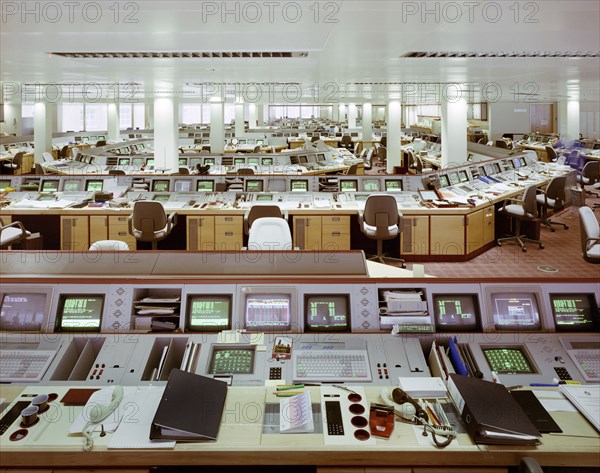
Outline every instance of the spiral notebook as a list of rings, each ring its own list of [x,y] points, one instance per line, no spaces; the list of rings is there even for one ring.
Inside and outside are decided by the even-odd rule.
[[[122,406],[125,412],[122,420],[118,428],[109,441],[107,449],[171,449],[175,447],[176,441],[160,441],[150,440],[149,436],[152,422],[164,391],[164,386],[154,386],[150,387],[140,387],[136,396],[135,406]]]

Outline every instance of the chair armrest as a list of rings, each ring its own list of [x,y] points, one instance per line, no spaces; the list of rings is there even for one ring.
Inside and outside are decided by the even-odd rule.
[[[248,235],[249,233],[249,225],[248,221],[250,210],[250,208],[248,208],[245,213],[243,219],[243,231],[245,235]]]
[[[285,210],[282,215],[283,215],[283,218],[287,221],[289,221],[289,214],[287,210]]]
[[[522,204],[523,202],[523,200],[514,198],[510,198],[504,200],[502,207],[500,210],[500,211],[504,211],[508,203],[509,202],[513,202]]]
[[[364,211],[359,209],[358,212],[358,221],[359,225],[361,228],[362,229],[364,222]]]
[[[600,242],[600,238],[587,238],[585,241],[586,247],[586,251],[590,249],[594,246],[595,242]],[[590,244],[591,243],[593,244]]]
[[[10,228],[11,227],[17,227],[21,230],[22,234],[26,234],[27,232],[24,227],[22,223],[20,221],[16,221],[9,224],[5,225],[3,225],[0,229],[0,233],[6,229]]]
[[[177,224],[177,213],[175,212],[173,212],[168,216],[167,221],[167,227],[169,230],[169,232],[171,228]]]
[[[129,235],[133,236],[134,235],[133,228],[133,213],[129,215],[128,220],[128,231]]]

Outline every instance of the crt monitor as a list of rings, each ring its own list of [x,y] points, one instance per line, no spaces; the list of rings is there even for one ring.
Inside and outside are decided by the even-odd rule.
[[[274,196],[271,194],[258,194],[256,197],[256,201],[259,202],[272,202]]]
[[[308,156],[304,155],[303,156],[299,156],[298,159],[299,164],[304,164],[308,163]]]
[[[170,199],[170,194],[155,194],[152,200],[160,202],[168,202]]]
[[[317,154],[317,161],[320,162],[326,162],[326,155],[322,153],[318,153],[320,154]]]
[[[79,191],[80,184],[80,180],[65,180],[63,184],[63,191]]]
[[[514,169],[518,169],[522,166],[519,158],[515,158],[512,160]]]
[[[402,180],[398,179],[386,179],[385,182],[385,191],[388,192],[401,192],[403,189]]]
[[[104,301],[104,295],[100,294],[96,295],[79,294],[77,295],[61,295],[58,307],[58,312],[56,320],[56,327],[57,331],[66,332],[70,331],[75,332],[91,331],[96,332],[100,332]]]
[[[507,330],[530,331],[541,329],[540,316],[536,294],[532,293],[514,293],[491,293],[491,299],[495,328],[498,330]]]
[[[476,294],[433,294],[433,301],[436,330],[441,331],[476,331],[479,327],[479,308]]]
[[[156,179],[152,181],[152,186],[151,190],[154,192],[168,192],[169,190],[169,180],[160,180]]]
[[[499,374],[530,374],[537,373],[531,360],[523,347],[519,346],[507,346],[501,347],[495,346],[493,347],[482,347],[482,351],[491,370]]]
[[[249,157],[247,160],[247,164],[250,165],[259,165],[259,158],[257,157]]]
[[[130,164],[130,159],[128,158],[119,158],[118,163],[119,166],[126,166]]]
[[[262,180],[251,179],[247,179],[245,182],[245,191],[248,192],[262,192],[264,184]]]
[[[244,165],[246,160],[245,158],[234,158],[234,165]]]
[[[174,183],[174,191],[177,192],[190,192],[192,189],[192,181],[187,179],[176,179]]]
[[[290,186],[291,192],[307,192],[309,187],[308,180],[304,179],[291,179],[290,182]]]
[[[136,158],[132,158],[132,165],[134,166],[141,167],[145,165],[145,158],[141,157],[134,157]]]
[[[304,301],[305,317],[305,332],[349,332],[351,319],[349,297],[347,294],[307,294]]]
[[[99,141],[103,141],[107,139],[106,138],[104,135],[99,135],[98,138]]]
[[[456,185],[460,183],[460,180],[457,172],[452,172],[448,174],[449,181],[451,186],[452,186]]]
[[[290,329],[291,325],[291,307],[292,299],[291,294],[281,293],[250,293],[246,294],[244,312],[245,329],[250,330],[263,331],[267,330],[280,331],[286,331]]]
[[[41,192],[58,192],[59,182],[58,180],[43,180],[41,184]]]
[[[187,158],[180,158],[178,159],[178,163],[180,166],[184,166],[187,165]]]
[[[45,308],[47,295],[43,293],[6,293],[2,298],[0,309],[0,330],[5,331],[41,331],[45,313]]]
[[[208,158],[204,158],[204,165],[214,165],[215,163],[215,158],[211,157],[210,158],[206,157]]]
[[[380,191],[380,184],[379,180],[375,179],[363,179],[362,184],[363,182],[363,190],[366,192],[376,192]]]
[[[441,187],[441,188],[449,186],[450,184],[448,176],[449,175],[443,174],[439,176],[439,187]]]
[[[461,183],[470,181],[469,180],[469,178],[467,172],[468,171],[463,170],[459,171],[459,175],[460,181]]]
[[[584,294],[572,294],[550,294],[551,305],[555,326],[556,332],[566,332],[597,331],[600,329],[598,309],[594,294],[590,293]]]
[[[214,190],[214,180],[200,180],[198,181],[197,182],[196,191],[203,192],[213,192]]]
[[[188,297],[187,312],[187,330],[194,331],[205,332],[227,330],[231,329],[232,309],[232,296],[229,294],[221,295],[192,295]]]
[[[498,163],[493,163],[492,165],[494,173],[500,173],[501,171],[500,164]]]
[[[273,158],[267,157],[261,159],[261,165],[273,165]]]
[[[233,345],[225,346],[214,345],[211,352],[208,370],[208,374],[219,375],[244,374],[251,374],[254,372],[255,346]]]
[[[149,158],[146,160],[146,164],[148,167],[152,167],[154,166],[154,162],[155,162],[153,158]]]
[[[340,191],[343,192],[357,192],[358,190],[358,180],[356,179],[347,179],[345,180],[341,180],[340,183]]]
[[[3,190],[11,186],[11,180],[9,179],[3,179],[1,180],[0,181],[0,191],[5,191]]]
[[[92,192],[102,192],[103,190],[103,180],[86,180],[85,189],[85,191]]]

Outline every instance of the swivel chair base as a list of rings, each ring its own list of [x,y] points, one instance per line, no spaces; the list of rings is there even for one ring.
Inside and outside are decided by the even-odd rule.
[[[383,252],[383,244],[382,240],[377,240],[377,255],[372,255],[367,257],[367,260],[372,261],[376,261],[382,264],[388,264],[384,261],[388,260],[391,262],[401,262],[401,268],[405,268],[405,260],[400,258],[395,258],[386,256]]]
[[[546,219],[541,222],[541,224],[542,224],[550,229],[551,232],[555,232],[555,228],[551,225],[559,225],[563,226],[565,230],[569,229],[568,225],[561,222],[552,221],[551,219]]]
[[[525,242],[529,242],[538,244],[540,249],[544,249],[543,243],[539,240],[529,238],[524,235],[520,235],[518,236],[514,236],[497,239],[498,246],[502,246],[503,243],[508,242],[514,242],[518,243],[524,253],[528,250],[525,246]]]

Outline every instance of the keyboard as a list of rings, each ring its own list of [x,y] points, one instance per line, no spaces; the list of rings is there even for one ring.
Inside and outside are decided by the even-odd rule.
[[[54,350],[0,350],[0,382],[37,382],[41,380],[54,358],[57,352]]]
[[[568,353],[579,370],[587,382],[596,382],[600,381],[600,350],[589,349],[585,350],[568,350]]]
[[[293,354],[293,381],[340,382],[370,382],[372,379],[368,358],[367,350],[295,350]]]

